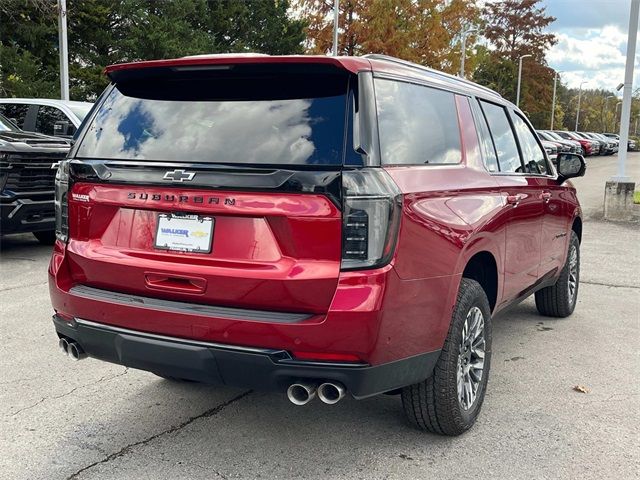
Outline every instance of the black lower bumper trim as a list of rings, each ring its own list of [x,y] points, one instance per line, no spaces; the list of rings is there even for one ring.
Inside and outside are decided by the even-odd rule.
[[[228,346],[153,335],[80,320],[70,323],[55,315],[53,319],[57,334],[77,341],[89,356],[133,368],[154,372],[162,375],[208,383],[261,390],[285,391],[290,384],[301,379],[324,381],[328,380],[342,383],[355,398],[363,398],[393,390],[422,381],[432,373],[440,352],[435,351],[376,366],[354,366],[298,362],[292,362],[286,351]]]
[[[24,233],[38,231],[55,230],[55,217],[53,195],[52,191],[50,200],[42,200],[18,199],[11,202],[0,202],[0,221],[2,234]]]

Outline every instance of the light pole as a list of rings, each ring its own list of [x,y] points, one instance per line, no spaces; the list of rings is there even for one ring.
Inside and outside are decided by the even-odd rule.
[[[518,78],[517,87],[516,106],[520,107],[519,106],[520,95],[521,85],[522,63],[523,59],[529,57],[533,56],[529,54],[527,54],[519,57],[519,65]]]
[[[67,15],[66,0],[58,0],[58,20],[59,52],[60,74],[61,96],[61,100],[69,100],[69,86],[68,63],[67,32]]]
[[[620,101],[616,103],[615,115],[614,124],[614,128],[615,130],[619,130],[620,124],[620,118],[618,115],[618,107],[624,102]]]
[[[552,102],[551,119],[550,126],[550,130],[553,130],[554,126],[555,107],[556,103],[556,89],[558,77],[560,73],[564,73],[561,71],[556,71],[555,77],[554,78],[553,97]]]
[[[332,55],[337,57],[338,53],[338,38],[339,16],[339,0],[334,0],[334,23],[333,38]]]
[[[620,119],[619,136],[620,134],[620,144],[625,148],[619,149],[618,160],[618,171],[616,176],[612,178],[613,181],[622,182],[629,182],[630,180],[626,173],[626,169],[627,149],[632,98],[632,90],[636,45],[640,15],[640,0],[631,0],[626,57],[625,74],[623,88],[623,98]]]
[[[579,90],[578,100],[576,118],[575,131],[578,131],[579,121],[581,98],[582,88],[583,84],[588,83],[587,81],[583,81],[580,85]]]
[[[461,54],[461,59],[460,76],[465,79],[465,69],[466,47],[466,40],[468,34],[477,32],[479,28],[473,27],[472,28],[465,30],[461,33],[462,37]]]

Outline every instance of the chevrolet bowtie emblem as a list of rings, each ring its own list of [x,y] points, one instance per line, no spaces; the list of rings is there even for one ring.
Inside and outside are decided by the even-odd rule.
[[[175,170],[166,172],[163,178],[165,180],[169,180],[174,182],[178,182],[191,181],[197,173],[193,172],[187,172],[181,169],[177,169]]]

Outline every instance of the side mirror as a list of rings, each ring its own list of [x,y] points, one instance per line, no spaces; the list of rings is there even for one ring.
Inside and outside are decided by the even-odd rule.
[[[583,156],[578,154],[562,152],[558,154],[555,163],[561,183],[570,178],[579,177],[584,175],[586,171],[586,164]]]
[[[73,125],[69,121],[63,120],[54,122],[54,136],[70,136],[73,132]]]

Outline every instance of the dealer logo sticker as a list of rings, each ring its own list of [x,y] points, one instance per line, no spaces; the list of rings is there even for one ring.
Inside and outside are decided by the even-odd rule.
[[[72,193],[72,199],[76,201],[83,202],[88,202],[91,200],[90,199],[89,195],[83,194]]]

